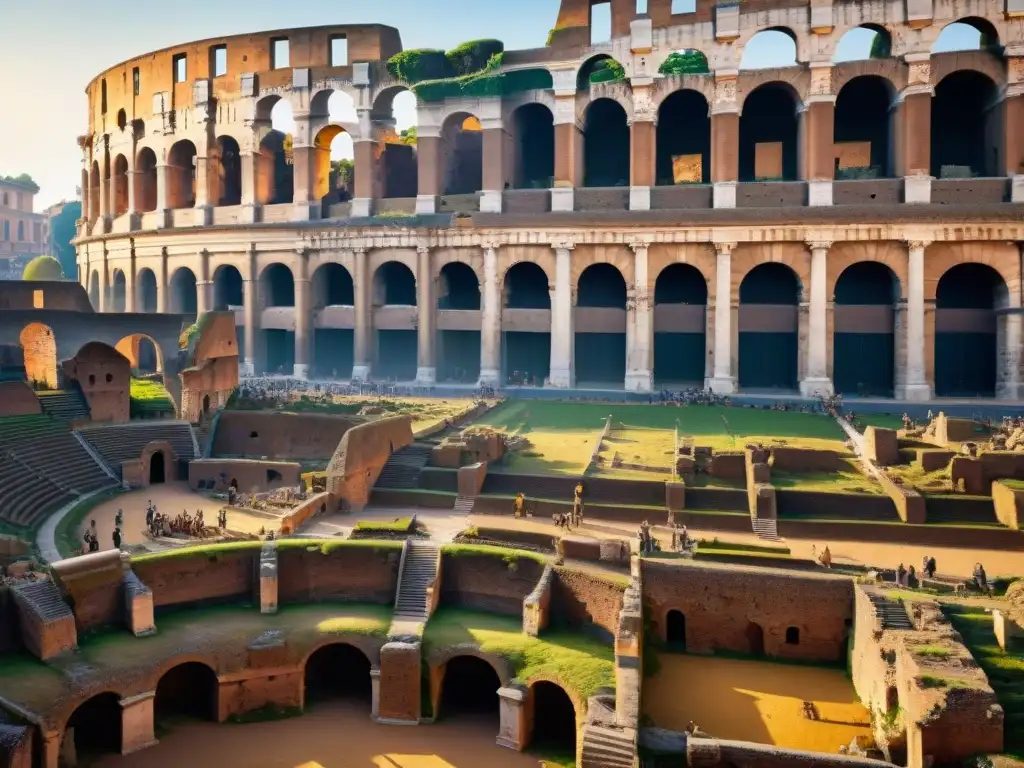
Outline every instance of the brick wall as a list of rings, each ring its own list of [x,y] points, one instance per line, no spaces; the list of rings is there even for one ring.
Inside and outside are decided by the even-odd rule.
[[[222,551],[210,550],[186,550],[175,554],[152,558],[141,558],[133,561],[133,569],[139,579],[153,591],[154,608],[204,601],[251,600],[257,584],[257,566],[260,548],[258,541],[251,549]]]
[[[594,574],[561,567],[555,569],[555,578],[552,584],[551,607],[551,621],[554,626],[565,626],[591,633],[609,642],[613,642],[618,626],[619,614],[622,609],[625,586],[599,577]]]
[[[328,466],[327,489],[352,509],[362,509],[367,502],[372,488],[385,464],[392,453],[413,442],[410,417],[398,416],[361,424],[348,431],[336,447]]]
[[[262,492],[286,486],[294,487],[298,485],[302,468],[297,462],[266,461],[243,459],[202,459],[189,462],[189,487],[196,491],[200,480],[215,482],[217,491],[225,492],[233,480],[237,480],[237,487],[242,492]],[[280,475],[280,480],[268,481],[268,470],[272,470]],[[221,480],[222,474],[226,477],[226,481]]]
[[[456,553],[443,552],[441,563],[441,605],[459,606],[470,609],[516,616],[521,616],[523,599],[533,591],[543,571],[543,565],[532,558],[515,556],[512,552],[505,553],[499,550],[493,554],[460,551]]]
[[[422,677],[421,648],[419,643],[390,642],[381,648],[379,718],[404,722],[418,721],[420,714]]]
[[[220,416],[214,437],[212,456],[230,456],[271,457],[276,460],[328,459],[333,455],[346,432],[360,421],[337,416],[247,411],[224,411]]]
[[[393,602],[396,591],[401,548],[392,543],[382,543],[378,545],[342,546],[325,553],[319,548],[278,547],[278,599],[280,605],[324,601],[348,601],[387,605]]]
[[[12,382],[0,382],[0,416],[11,416],[38,414],[42,411],[38,399],[27,383],[11,381]]]
[[[105,344],[91,343],[84,346],[77,356],[63,363],[64,375],[78,381],[89,407],[93,421],[120,423],[129,421],[130,381],[130,365],[127,359]]]

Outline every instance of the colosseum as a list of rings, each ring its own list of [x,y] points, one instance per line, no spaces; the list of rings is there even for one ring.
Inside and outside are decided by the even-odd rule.
[[[894,4],[785,0],[738,4],[701,1],[677,14],[670,0],[611,0],[611,40],[591,41],[591,0],[564,0],[545,48],[503,51],[499,40],[463,46],[460,59],[433,51],[403,51],[398,29],[373,24],[289,29],[192,42],[139,56],[102,72],[89,83],[88,132],[82,136],[84,209],[77,242],[80,278],[99,311],[199,312],[231,306],[237,314],[244,372],[281,372],[301,377],[504,383],[515,377],[553,388],[594,387],[647,393],[660,383],[701,383],[720,393],[792,388],[808,395],[838,391],[924,401],[936,397],[1021,397],[1021,204],[1024,200],[1024,14],[1020,0],[979,0],[966,5],[918,0]],[[782,32],[795,42],[796,66],[746,70],[743,49],[764,31]],[[932,53],[941,31],[956,21],[980,31],[980,50]],[[837,45],[857,27],[875,32],[872,59],[833,63]],[[402,141],[394,128],[393,101],[405,90],[416,98],[416,141]],[[331,142],[342,132],[354,143],[354,174],[341,186],[331,168]],[[288,106],[295,124],[288,134],[274,128],[272,112]]]

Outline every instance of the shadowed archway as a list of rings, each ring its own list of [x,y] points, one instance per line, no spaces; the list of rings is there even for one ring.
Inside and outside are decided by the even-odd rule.
[[[369,706],[371,697],[371,663],[363,651],[352,645],[345,643],[332,643],[317,649],[306,661],[304,673],[305,685],[305,708],[328,701],[342,699],[351,701],[364,702]]]
[[[499,699],[496,693],[501,686],[499,678],[493,667],[486,661],[475,656],[457,656],[446,662],[441,683],[441,692],[437,716],[442,718],[455,717],[469,717],[497,721],[499,709]]]
[[[408,309],[417,305],[417,284],[415,275],[407,265],[398,261],[389,261],[379,266],[374,275],[372,285],[372,301],[375,318],[376,342],[373,370],[383,378],[402,381],[414,379],[417,371],[418,353],[418,336],[415,326],[410,329],[409,324],[412,314]]]
[[[550,374],[550,348],[551,342],[550,327],[551,309],[548,277],[543,268],[533,262],[519,262],[510,267],[505,274],[503,282],[502,343],[502,381],[510,385],[536,384],[541,386]]]
[[[318,377],[345,379],[350,377],[354,359],[354,283],[350,272],[343,265],[336,263],[327,263],[318,268],[312,278],[313,301],[316,324],[314,335],[314,362],[315,372]]]
[[[797,275],[788,266],[775,262],[759,264],[743,278],[739,290],[739,387],[748,389],[791,390],[797,388],[798,374],[798,311],[801,289]]]
[[[706,374],[707,355],[706,348],[706,323],[708,292],[706,280],[697,268],[688,264],[676,263],[668,266],[659,274],[655,284],[654,299],[654,380],[661,386],[672,388],[677,385],[702,385]]]
[[[575,372],[578,386],[623,387],[625,383],[626,357],[626,312],[627,286],[621,272],[612,264],[601,262],[587,267],[580,276],[577,286],[577,303],[574,320],[575,330]]]
[[[894,394],[895,308],[899,295],[898,280],[895,274],[887,265],[877,262],[858,262],[844,269],[836,283],[834,296],[833,343],[833,380],[836,391],[848,395],[890,397]]]
[[[473,383],[479,379],[481,362],[481,334],[479,328],[479,312],[481,308],[481,295],[479,281],[475,272],[469,265],[461,262],[451,262],[442,266],[437,282],[438,303],[440,328],[436,336],[436,354],[439,381],[451,381],[465,383]]]
[[[530,745],[534,750],[547,754],[560,756],[574,756],[576,752],[577,725],[575,708],[572,700],[562,687],[555,683],[546,681],[539,681],[530,686],[533,714],[533,727]]]
[[[997,271],[988,265],[961,262],[942,275],[936,289],[934,352],[934,375],[935,395],[941,397],[994,397],[999,377],[998,354],[1000,326],[1006,320],[997,316],[995,311],[1008,305],[1007,285]]]
[[[73,741],[77,758],[88,761],[104,754],[120,754],[122,747],[122,712],[119,695],[112,692],[105,692],[94,696],[79,705],[69,718],[66,725],[67,729],[73,729]]]
[[[154,706],[155,717],[160,722],[165,723],[181,718],[206,720],[217,722],[219,718],[218,707],[218,691],[219,685],[216,673],[205,663],[192,661],[176,665],[167,670],[161,677],[156,687]]]

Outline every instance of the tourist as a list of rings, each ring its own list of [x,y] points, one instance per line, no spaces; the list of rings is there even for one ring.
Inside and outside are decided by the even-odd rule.
[[[120,551],[122,543],[122,537],[121,532],[119,527],[115,527],[112,536],[114,548]]]
[[[95,519],[90,520],[90,531],[94,539],[97,535],[97,524]]]
[[[930,557],[926,566],[925,571],[929,579],[933,579],[935,575],[936,571],[936,561],[934,557]]]
[[[917,575],[914,566],[910,564],[908,571],[906,579],[908,587],[913,589],[918,587],[919,584]]]
[[[523,493],[519,492],[516,497],[514,503],[514,517],[518,519],[522,518],[525,501],[525,497]]]
[[[146,525],[148,529],[152,529],[154,513],[151,503],[146,512]]]
[[[903,563],[901,562],[898,567],[896,573],[896,585],[902,587],[906,586],[906,576],[907,572],[905,567]]]
[[[922,578],[927,576],[929,560],[929,556],[927,554],[923,557],[921,570]]]
[[[820,563],[826,568],[831,568],[832,562],[832,558],[830,550],[828,546],[826,545],[821,555],[820,559]]]
[[[987,578],[985,570],[980,562],[975,565],[973,577],[977,589],[982,592],[987,592],[988,590]]]
[[[115,526],[119,527],[123,525],[123,511],[120,507],[115,514]]]

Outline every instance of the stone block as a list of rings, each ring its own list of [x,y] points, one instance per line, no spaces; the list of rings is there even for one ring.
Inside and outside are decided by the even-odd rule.
[[[906,21],[909,26],[913,28],[919,28],[931,25],[933,17],[933,0],[905,0],[906,6]]]
[[[416,199],[415,213],[418,215],[425,215],[437,213],[437,195],[426,195],[418,195]]]
[[[485,213],[502,213],[503,197],[501,190],[485,190],[481,192],[480,203],[480,212]]]
[[[259,587],[260,591],[260,605],[262,614],[276,614],[278,607],[278,562],[276,542],[270,541],[264,544],[260,557],[259,571],[260,575]]]
[[[811,28],[813,33],[818,34],[827,34],[831,32],[834,26],[833,15],[833,5],[832,0],[812,0],[811,5]]]
[[[740,480],[745,477],[744,455],[741,453],[720,453],[712,455],[711,464],[709,468],[709,474],[716,478]]]
[[[672,512],[685,510],[685,483],[677,481],[666,482],[666,508]],[[681,457],[679,461],[686,459],[691,465],[691,473],[693,460],[688,457]]]
[[[808,205],[814,207],[833,206],[833,182],[830,180],[812,180],[808,182]],[[822,391],[826,383],[831,384],[827,379],[822,379],[818,380],[807,380],[813,382],[818,392]]]
[[[155,691],[149,691],[120,701],[122,712],[121,735],[121,755],[128,755],[158,744],[154,731],[154,709]]]
[[[883,489],[893,502],[898,515],[903,522],[911,524],[924,524],[927,518],[925,500],[916,490],[897,484],[883,473],[878,477]]]
[[[842,463],[835,451],[814,449],[794,448],[779,446],[771,447],[772,468],[779,471],[804,472],[831,472],[843,468]]]
[[[561,537],[558,544],[558,553],[567,558],[594,561],[600,561],[601,545],[599,539],[583,536],[570,535]]]
[[[714,182],[713,187],[713,208],[718,209],[731,209],[736,207],[737,191],[737,182]],[[735,379],[719,379],[712,381],[712,388],[716,393],[729,394],[735,393]],[[714,381],[720,382],[714,386]]]
[[[629,210],[650,210],[651,204],[651,192],[650,187],[646,186],[630,186],[629,203]]]
[[[899,456],[898,437],[895,430],[888,429],[872,426],[868,426],[864,434],[864,442],[866,454],[870,461],[881,466],[888,466],[899,463]]]
[[[931,187],[932,177],[928,176],[909,176],[904,178],[904,203],[931,203]]]
[[[602,562],[607,562],[618,565],[629,564],[631,555],[630,542],[626,539],[600,539],[600,545],[599,560]]]
[[[551,598],[552,581],[554,572],[552,566],[548,564],[542,574],[535,588],[523,601],[523,633],[533,637],[538,637],[543,630],[547,628],[549,620],[549,610]]]
[[[488,465],[487,462],[476,462],[476,463],[463,467],[458,470],[457,481],[458,495],[474,498],[480,493],[487,476]]]
[[[497,745],[517,751],[523,751],[527,744],[527,735],[529,731],[526,720],[528,709],[526,705],[529,691],[522,686],[514,684],[499,689],[498,693],[500,704],[500,729],[496,741]]]
[[[303,68],[297,67],[292,69],[292,85],[293,89],[306,89],[310,88],[311,82],[311,70],[308,68]]]
[[[147,636],[156,632],[152,591],[144,584],[138,578],[133,572],[129,571],[125,574],[123,582],[124,586],[126,617],[126,624],[136,637]]]
[[[768,484],[757,484],[754,489],[754,503],[752,509],[752,517],[756,519],[777,519],[777,508],[775,491],[774,487]]]
[[[963,484],[963,489],[967,494],[976,495],[984,495],[989,491],[985,477],[984,467],[981,461],[975,458],[964,456],[954,456],[950,464],[951,479],[955,487],[959,488],[961,480]]]
[[[239,75],[240,91],[241,97],[250,98],[257,96],[257,75],[254,73],[243,73]]]
[[[199,105],[206,104],[210,99],[210,79],[198,79],[193,84],[193,101],[194,105]]]
[[[946,468],[950,462],[957,454],[951,451],[931,450],[923,450],[918,453],[918,461],[923,471],[928,472],[936,471]]]
[[[377,722],[393,724],[418,724],[420,717],[421,695],[421,643],[417,640],[387,642],[381,649],[379,677],[379,700]]]
[[[1011,202],[1018,203],[1024,203],[1024,174],[1015,174],[1011,179]],[[1007,0],[1008,6],[1011,5],[1017,6],[1014,16],[1024,17],[1024,0]]]
[[[635,53],[640,52],[649,52],[653,46],[653,21],[649,18],[640,18],[630,22],[631,51]]]
[[[1024,490],[1019,490],[1011,487],[1004,482],[996,480],[992,484],[992,497],[996,515],[1000,523],[1014,530],[1021,530],[1021,524],[1024,519]]]
[[[753,481],[757,484],[769,484],[771,481],[771,467],[766,463],[761,462],[752,464],[752,473]]]
[[[352,80],[354,86],[361,87],[369,86],[371,82],[370,75],[370,64],[367,62],[355,62],[352,66]]]
[[[715,8],[715,37],[718,42],[725,42],[733,40],[739,37],[739,26],[740,6],[739,2],[718,3]]]
[[[995,608],[992,612],[994,633],[1000,647],[1005,652],[1012,650],[1016,645],[1024,641],[1024,628],[1004,610]]]

